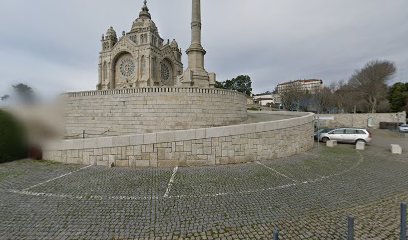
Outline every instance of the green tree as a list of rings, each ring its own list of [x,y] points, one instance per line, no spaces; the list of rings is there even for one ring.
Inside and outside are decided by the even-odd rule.
[[[22,125],[10,114],[4,111],[0,110],[0,162],[10,161],[20,159],[26,157],[26,141],[24,129]]]
[[[215,85],[215,89],[216,88],[224,89],[224,86],[222,82],[220,82],[216,81]]]
[[[378,104],[387,97],[387,83],[392,77],[396,72],[396,68],[393,62],[386,61],[382,61],[376,60],[368,63],[360,70],[356,71],[354,75],[349,79],[348,85],[352,92],[358,93],[360,97],[368,103],[368,109],[374,114],[377,110]]]
[[[391,111],[395,112],[399,112],[404,110],[408,103],[408,83],[403,83],[400,82],[396,83],[392,86],[391,87],[388,94],[388,99],[390,103]]]
[[[10,97],[11,96],[7,94],[1,97],[1,101],[7,101]]]
[[[227,80],[223,82],[216,82],[216,87],[218,88],[234,90],[238,91],[247,95],[251,95],[252,89],[252,82],[250,76],[246,75],[241,75],[234,78],[230,80]]]
[[[17,96],[20,101],[26,104],[31,103],[35,100],[35,95],[33,89],[29,86],[25,84],[21,83],[20,83],[16,85],[13,85],[13,89]]]

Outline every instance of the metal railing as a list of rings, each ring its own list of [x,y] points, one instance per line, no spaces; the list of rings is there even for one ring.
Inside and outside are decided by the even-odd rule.
[[[113,130],[109,129],[105,131],[100,133],[88,133],[84,130],[83,129],[82,133],[71,135],[67,135],[63,137],[66,139],[78,139],[82,138],[83,139],[91,137],[104,137],[109,136],[111,135],[106,135],[107,133],[111,133],[112,131]]]

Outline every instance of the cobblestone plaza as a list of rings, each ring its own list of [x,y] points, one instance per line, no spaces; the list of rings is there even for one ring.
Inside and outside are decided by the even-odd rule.
[[[347,216],[351,215],[356,218],[356,239],[399,239],[399,202],[408,201],[408,155],[391,155],[385,143],[373,143],[363,152],[356,152],[351,145],[341,145],[332,149],[322,147],[303,154],[278,160],[234,165],[186,168],[160,168],[144,169],[110,168],[95,166],[66,165],[48,162],[39,162],[24,160],[0,165],[0,239],[271,239],[275,227],[280,229],[281,239],[346,239]],[[407,140],[400,138],[402,143]]]

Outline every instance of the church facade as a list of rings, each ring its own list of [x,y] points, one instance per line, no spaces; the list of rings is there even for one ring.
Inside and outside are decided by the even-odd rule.
[[[99,78],[97,90],[132,88],[160,86],[173,86],[177,85],[177,77],[183,73],[183,65],[181,61],[182,54],[175,40],[165,42],[160,36],[157,28],[152,19],[145,1],[138,18],[134,21],[130,33],[123,32],[121,37],[118,37],[114,29],[111,26],[107,31],[106,35],[102,35],[102,48],[99,59]]]

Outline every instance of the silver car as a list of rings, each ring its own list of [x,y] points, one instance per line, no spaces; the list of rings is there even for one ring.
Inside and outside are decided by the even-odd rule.
[[[363,142],[367,143],[371,142],[372,138],[372,134],[366,129],[354,128],[339,128],[331,131],[327,133],[323,133],[320,135],[320,139],[322,142],[326,142],[329,140],[337,140],[338,142],[351,143],[356,143],[360,141]]]
[[[403,124],[399,126],[399,131],[404,133],[408,133],[408,124]]]

